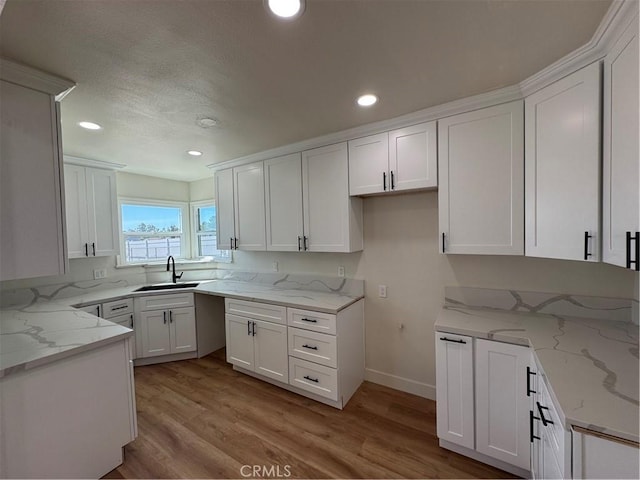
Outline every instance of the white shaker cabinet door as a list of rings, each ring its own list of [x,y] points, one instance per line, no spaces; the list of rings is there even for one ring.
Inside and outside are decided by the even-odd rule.
[[[170,349],[172,353],[178,353],[194,351],[197,349],[196,336],[196,331],[195,312],[193,307],[185,307],[169,310],[169,325],[171,344]]]
[[[81,166],[66,164],[64,168],[65,198],[66,221],[67,249],[69,258],[87,257],[89,254],[89,247],[87,242],[88,234],[88,218],[86,184],[86,168]]]
[[[116,175],[115,171],[102,169],[86,168],[86,205],[87,209],[89,256],[112,256],[119,253]]]
[[[600,64],[596,62],[548,86],[526,98],[525,103],[526,148],[525,157],[525,206],[526,256],[576,260],[599,261],[600,242]]]
[[[302,200],[302,177],[301,156],[300,152],[264,161],[265,189],[266,230],[266,248],[270,251],[298,251],[303,250],[303,223]]]
[[[523,101],[516,101],[438,120],[439,207],[440,251],[445,253],[522,255],[524,251],[524,149]]]
[[[530,351],[527,347],[480,339],[476,339],[475,346],[476,449],[479,452],[523,469],[530,470],[530,448],[529,425],[530,397],[527,396],[527,367],[533,365]]]
[[[446,333],[436,332],[435,340],[436,344],[436,358],[437,434],[439,438],[474,450],[475,439],[474,416],[473,356],[473,339],[470,337]]]
[[[235,315],[225,314],[226,338],[226,350],[227,362],[240,367],[253,371],[254,369],[254,345],[251,321],[244,317],[240,317]]]
[[[254,372],[284,383],[288,383],[288,349],[287,326],[258,320],[254,320],[253,330],[255,367]]]
[[[140,335],[142,351],[137,353],[139,357],[150,357],[171,354],[171,346],[168,322],[169,321],[167,311],[163,310],[156,310],[154,311],[144,311],[139,313],[139,320],[136,326],[136,336]]]
[[[403,128],[389,133],[389,173],[391,190],[397,191],[438,187],[437,171],[437,134],[436,121]]]
[[[351,252],[361,250],[363,246],[362,231],[362,199],[349,197],[347,143],[341,143],[302,152],[304,230],[307,237],[307,250],[323,252]]]
[[[234,248],[235,232],[234,197],[234,186],[233,169],[229,168],[215,173],[214,181],[215,183],[216,208],[216,248],[220,250],[230,250]]]
[[[263,162],[259,162],[233,168],[234,184],[234,197],[235,231],[237,242],[236,248],[244,250],[266,250],[264,185]]]
[[[383,192],[391,189],[389,170],[389,134],[386,132],[348,141],[349,173],[349,195],[363,195]]]
[[[636,249],[640,239],[633,242],[626,239],[640,234],[640,190],[639,111],[639,63],[638,19],[637,14],[604,60],[603,187],[603,260],[608,263],[638,270],[640,269],[640,258],[637,258]]]

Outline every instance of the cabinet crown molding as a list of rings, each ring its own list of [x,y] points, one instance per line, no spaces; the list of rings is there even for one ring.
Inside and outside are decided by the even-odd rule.
[[[126,167],[126,165],[113,162],[104,161],[66,155],[64,155],[64,164],[71,164],[88,167],[99,168],[111,170],[118,170],[122,169]]]
[[[61,78],[42,71],[12,61],[4,58],[0,58],[0,79],[23,86],[52,95],[56,97],[56,101],[60,101],[75,88],[76,83],[70,80]]]

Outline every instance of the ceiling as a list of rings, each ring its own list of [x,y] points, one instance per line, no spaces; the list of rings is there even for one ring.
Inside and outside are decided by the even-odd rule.
[[[64,154],[126,164],[125,171],[187,181],[211,176],[207,165],[411,112],[456,99],[515,84],[589,41],[612,0],[308,0],[305,14],[294,21],[281,21],[266,12],[261,0],[8,0],[0,17],[0,56],[76,81],[78,87],[62,101]],[[364,110],[355,104],[355,97],[369,91],[380,97],[377,105]],[[78,121],[91,120],[105,127],[96,133],[79,128]],[[218,126],[204,129],[195,124],[202,117],[216,118]],[[205,153],[198,159],[185,154],[192,148]]]

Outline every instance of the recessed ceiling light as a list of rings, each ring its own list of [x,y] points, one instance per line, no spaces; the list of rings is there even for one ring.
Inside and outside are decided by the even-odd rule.
[[[103,128],[99,125],[95,123],[86,121],[83,121],[78,123],[79,126],[86,129],[91,130],[99,130]]]
[[[189,150],[187,153],[192,156],[201,156],[202,154],[202,152],[201,151],[193,150]]]
[[[375,95],[371,94],[366,94],[359,97],[358,96],[357,102],[359,106],[366,107],[371,106],[375,104],[379,98]]]
[[[199,126],[203,128],[210,128],[215,126],[219,123],[216,119],[208,117],[204,117],[197,119],[196,124]]]
[[[281,18],[292,19],[300,16],[304,12],[305,6],[305,0],[264,0],[265,4],[270,12]]]

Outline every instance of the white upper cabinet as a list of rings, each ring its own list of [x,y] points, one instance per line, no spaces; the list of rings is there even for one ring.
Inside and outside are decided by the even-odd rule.
[[[244,250],[266,250],[265,227],[265,208],[263,163],[260,162],[233,168],[235,229],[235,235],[234,248]]]
[[[383,133],[356,139],[348,142],[349,169],[349,195],[362,195],[378,193],[390,190],[389,169],[389,137],[387,132]]]
[[[61,147],[58,111],[52,95],[2,80],[0,84],[0,204],[0,280],[5,280],[65,274],[66,266],[65,256],[64,221],[61,162]],[[6,72],[4,62],[0,73],[4,76]]]
[[[389,133],[389,158],[390,180],[391,190],[398,191],[438,187],[437,171],[437,132],[436,121],[403,128]]]
[[[77,258],[93,256],[112,256],[118,254],[118,225],[116,175],[114,171],[85,167],[68,164],[64,166],[65,178],[65,193],[67,236],[67,245],[69,258]]]
[[[432,188],[437,186],[437,162],[436,121],[348,141],[349,157],[349,195],[365,195],[385,192]]]
[[[302,198],[302,165],[300,152],[264,161],[265,187],[266,233],[266,248],[270,251],[298,251],[303,250],[304,236]]]
[[[234,197],[234,182],[233,169],[230,168],[216,172],[214,177],[216,202],[216,241],[217,243],[216,248],[219,250],[229,250],[234,248],[235,232]]]
[[[439,198],[440,252],[446,253],[523,255],[524,251],[524,149],[523,101],[516,101],[438,120]]]
[[[349,197],[347,143],[341,143],[302,152],[303,204],[304,226],[307,251],[328,252],[351,252],[363,249],[362,220],[362,199]]]
[[[530,256],[577,260],[599,261],[600,256],[600,230],[599,226],[600,192],[600,64],[596,62],[540,90],[525,99],[526,150],[525,155],[525,207],[526,255]]]
[[[640,259],[637,252],[640,247],[640,185],[639,180],[640,158],[638,134],[639,128],[639,83],[638,16],[636,15],[604,60],[603,194],[603,261],[635,270],[640,270]]]

